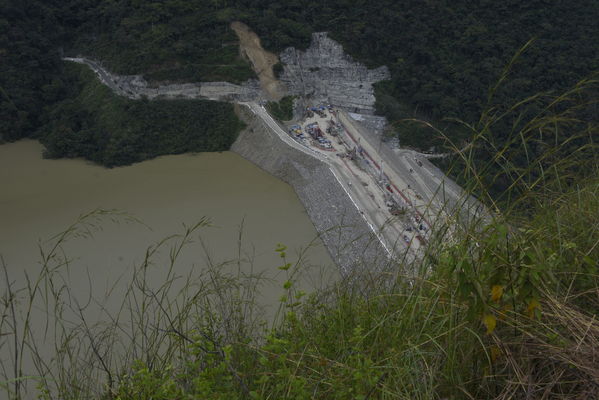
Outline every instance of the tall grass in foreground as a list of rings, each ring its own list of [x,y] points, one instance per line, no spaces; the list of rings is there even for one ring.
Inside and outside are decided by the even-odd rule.
[[[4,283],[0,305],[0,398],[14,399],[43,398],[67,399],[112,398],[123,384],[123,373],[141,364],[150,371],[169,371],[174,361],[191,357],[189,346],[223,358],[225,346],[230,343],[250,342],[263,335],[274,316],[267,314],[257,299],[263,287],[272,283],[272,274],[265,275],[254,266],[253,257],[243,251],[243,222],[240,228],[237,253],[227,262],[215,263],[202,238],[211,224],[207,218],[148,247],[141,263],[115,281],[104,296],[93,289],[97,282],[88,281],[88,294],[82,296],[74,294],[70,276],[76,262],[70,259],[64,246],[77,239],[93,240],[93,235],[107,223],[142,223],[117,210],[95,210],[82,216],[64,231],[40,245],[40,270],[30,275],[25,272],[25,283],[18,287],[15,282],[24,280],[9,275],[7,265],[0,259]],[[180,257],[194,242],[200,258],[199,265],[181,266]],[[296,262],[288,262],[284,272],[288,279],[295,279],[300,272],[298,267],[312,243],[301,251]],[[234,367],[228,364],[228,372],[237,377]]]
[[[595,121],[583,119],[586,112],[597,104],[597,81],[590,79],[563,95],[554,97],[544,109],[524,119],[526,101],[500,112],[490,108],[483,116],[467,149],[455,150],[474,192],[495,211],[484,225],[472,225],[460,230],[440,230],[417,267],[391,264],[386,272],[355,271],[328,290],[310,294],[300,291],[295,282],[303,261],[289,262],[284,245],[276,247],[281,259],[280,270],[290,275],[281,288],[280,311],[270,327],[260,315],[253,297],[265,278],[234,268],[231,273],[213,264],[202,277],[179,280],[169,271],[162,286],[149,288],[145,277],[156,249],[170,246],[170,267],[204,221],[150,248],[144,262],[134,272],[121,310],[98,325],[87,325],[83,312],[73,325],[61,317],[65,307],[77,313],[82,310],[64,299],[69,290],[56,279],[65,261],[57,246],[45,256],[42,271],[23,292],[25,302],[16,302],[19,293],[10,288],[3,299],[0,326],[2,346],[13,340],[18,351],[2,361],[4,380],[3,386],[11,398],[23,398],[23,383],[36,379],[43,398],[165,399],[551,399],[599,399],[599,275],[599,187]],[[47,300],[48,313],[56,317],[56,353],[50,360],[36,359],[37,377],[23,376],[19,365],[24,352],[39,354],[27,325],[18,324],[15,307],[31,304],[36,295]],[[512,117],[514,127],[508,141],[496,144],[491,134],[497,122]],[[488,193],[489,184],[499,179],[509,184],[499,200]],[[527,167],[516,167],[511,156],[528,153]],[[489,158],[473,157],[475,151],[493,152]],[[550,144],[536,139],[551,134],[556,139]],[[246,262],[240,252],[234,265]]]

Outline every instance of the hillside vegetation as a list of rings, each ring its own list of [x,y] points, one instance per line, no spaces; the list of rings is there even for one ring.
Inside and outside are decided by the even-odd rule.
[[[91,6],[88,1],[68,1],[66,6],[57,9],[57,13],[71,25],[71,33],[76,34],[65,38],[70,47],[75,51],[90,55],[103,61],[110,70],[120,74],[143,74],[147,80],[193,81],[226,81],[240,83],[255,76],[248,62],[242,59],[239,53],[239,42],[234,32],[229,28],[230,13],[216,2],[200,1],[119,1]]]
[[[64,98],[66,89],[63,79],[60,52],[55,39],[62,29],[55,16],[54,7],[43,2],[19,1],[10,0],[0,2],[0,141],[11,141],[34,135],[36,130],[41,126],[43,117],[48,107]]]
[[[253,76],[249,65],[239,57],[236,38],[229,26],[231,21],[242,20],[258,33],[265,48],[277,52],[288,46],[308,47],[312,31],[329,31],[351,55],[371,66],[388,65],[392,80],[377,85],[377,110],[389,118],[394,128],[389,133],[399,135],[401,143],[423,149],[445,146],[448,142],[434,131],[418,124],[406,123],[406,118],[417,118],[435,124],[459,147],[472,135],[465,126],[449,122],[446,118],[458,118],[469,124],[477,123],[483,109],[510,105],[537,93],[566,90],[599,68],[599,24],[599,3],[592,0],[579,0],[575,6],[565,2],[531,1],[484,1],[476,4],[463,0],[448,2],[423,2],[414,0],[366,2],[348,2],[344,0],[321,2],[306,0],[281,3],[270,0],[213,2],[195,0],[139,1],[121,0],[99,3],[82,0],[51,2],[9,0],[0,6],[0,49],[7,57],[0,67],[0,112],[3,117],[0,132],[4,141],[35,134],[45,107],[60,98],[64,90],[62,70],[58,58],[61,51],[72,55],[81,53],[101,60],[116,73],[141,73],[151,80],[195,81],[220,80],[239,82]],[[489,98],[488,93],[512,57],[532,38],[532,43],[517,60],[504,84]],[[497,140],[504,140],[514,121],[504,121],[494,134]],[[538,112],[548,105],[540,97],[535,104]],[[598,115],[595,108],[589,114]]]
[[[293,117],[293,104],[294,96],[284,96],[280,101],[276,102],[268,102],[266,105],[268,112],[274,117],[282,121],[290,121]]]
[[[219,151],[228,151],[244,124],[234,115],[231,104],[201,100],[131,100],[118,96],[100,82],[87,66],[73,64],[65,68],[65,79],[69,79],[72,96],[56,104],[48,115],[48,122],[41,130],[40,139],[46,147],[45,156],[50,158],[71,157],[83,157],[108,167],[125,165],[166,154],[177,154],[186,152]]]

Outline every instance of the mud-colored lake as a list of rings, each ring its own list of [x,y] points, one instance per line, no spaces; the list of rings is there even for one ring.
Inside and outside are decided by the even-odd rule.
[[[278,243],[286,244],[288,261],[294,262],[301,253],[305,266],[314,266],[301,282],[302,287],[311,290],[331,281],[337,270],[317,234],[303,207],[290,186],[275,178],[232,152],[189,154],[163,157],[126,167],[107,169],[82,160],[48,160],[41,157],[43,146],[36,141],[25,140],[0,146],[0,250],[13,290],[26,286],[26,273],[31,281],[41,269],[41,248],[48,254],[57,239],[53,237],[77,221],[80,216],[97,209],[119,211],[87,218],[56,252],[55,264],[65,257],[70,262],[62,268],[61,282],[78,303],[87,304],[91,299],[106,310],[121,303],[127,280],[133,268],[143,263],[147,247],[170,235],[181,233],[204,217],[209,218],[212,226],[199,228],[179,256],[174,274],[179,276],[179,284],[189,276],[202,273],[208,265],[217,265],[228,262],[236,268],[238,258],[245,260],[241,265],[242,272],[265,272],[270,281],[256,293],[260,303],[274,309],[283,290],[281,285],[286,279],[285,272],[278,269],[283,260],[275,250]],[[176,237],[166,244],[152,259],[152,267],[156,272],[150,285],[158,288],[168,266],[169,250],[177,241]],[[5,293],[7,282],[2,272],[0,292]],[[86,316],[92,323],[102,316],[93,314]]]
[[[167,156],[125,167],[107,169],[82,160],[48,160],[41,157],[43,146],[36,141],[24,140],[20,142],[0,145],[0,250],[11,276],[18,281],[22,271],[35,272],[40,260],[39,246],[46,247],[52,243],[48,239],[64,230],[82,215],[95,209],[116,210],[136,218],[143,223],[126,222],[126,218],[107,216],[94,223],[101,229],[93,231],[92,238],[76,238],[66,244],[67,254],[74,260],[72,267],[85,270],[107,284],[125,270],[142,261],[147,247],[169,235],[183,232],[183,224],[192,225],[204,217],[209,218],[213,226],[198,230],[204,242],[202,252],[186,255],[181,260],[182,265],[192,263],[200,269],[206,262],[205,246],[213,264],[237,258],[239,233],[242,224],[242,253],[253,258],[255,268],[275,271],[282,261],[274,249],[279,242],[289,247],[287,253],[292,260],[316,238],[317,233],[292,188],[232,152],[191,154]],[[317,240],[304,255],[305,263],[336,270],[321,241]]]

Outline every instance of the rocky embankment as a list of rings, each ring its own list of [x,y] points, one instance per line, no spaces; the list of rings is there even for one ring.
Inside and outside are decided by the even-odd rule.
[[[200,98],[219,101],[251,101],[261,99],[262,93],[259,82],[251,79],[242,85],[237,85],[226,82],[207,82],[197,83],[167,84],[152,86],[139,75],[119,75],[113,74],[106,70],[99,62],[80,57],[74,58],[64,58],[64,60],[87,65],[94,71],[102,83],[109,87],[119,95],[133,99],[147,98],[151,99],[160,97],[168,99],[179,98],[196,99]]]
[[[384,118],[373,116],[375,100],[373,83],[390,78],[389,70],[384,66],[374,69],[369,69],[346,54],[340,44],[329,38],[326,32],[312,34],[312,43],[305,52],[291,47],[286,49],[278,56],[284,67],[284,71],[277,82],[268,82],[262,86],[283,85],[278,91],[300,96],[313,103],[328,102],[349,112],[365,114],[374,127],[380,128],[384,123]],[[151,85],[140,75],[115,75],[106,70],[99,62],[81,57],[65,58],[65,60],[85,64],[92,68],[101,81],[120,95],[135,99],[146,97],[150,99],[158,97],[167,98],[203,98],[212,100],[242,102],[263,100],[270,97],[261,86],[258,80],[249,80],[240,86],[226,82],[211,82]],[[269,69],[272,75],[272,59],[268,63],[268,68],[254,60],[275,56],[261,49],[254,32],[248,32],[254,36],[247,38],[244,43],[248,41],[255,45],[252,64],[263,75],[264,69]],[[249,52],[247,42],[244,52]],[[274,78],[269,75],[270,81]]]
[[[366,265],[370,271],[374,268],[383,268],[387,262],[386,252],[334,176],[328,165],[307,154],[297,150],[283,142],[262,120],[253,115],[244,107],[239,107],[239,115],[248,125],[230,149],[266,171],[290,184],[294,189],[320,235],[329,252],[344,274],[350,270],[359,270]]]
[[[389,79],[391,74],[385,66],[374,69],[369,69],[364,65],[354,60],[345,53],[341,44],[329,38],[326,32],[312,34],[312,41],[310,47],[304,52],[291,47],[284,50],[279,57],[284,66],[284,71],[280,78],[290,94],[311,98],[315,102],[328,102],[348,111],[364,114],[373,114],[375,100],[373,84],[379,81]]]

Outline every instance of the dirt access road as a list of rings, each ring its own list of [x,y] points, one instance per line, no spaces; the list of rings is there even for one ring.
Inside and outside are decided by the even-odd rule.
[[[236,21],[231,23],[231,27],[237,35],[240,41],[240,50],[243,55],[248,58],[252,66],[260,81],[262,89],[269,96],[270,100],[278,101],[286,94],[286,90],[274,75],[273,66],[279,62],[278,56],[263,49],[261,45],[259,37],[246,25],[240,22]]]

